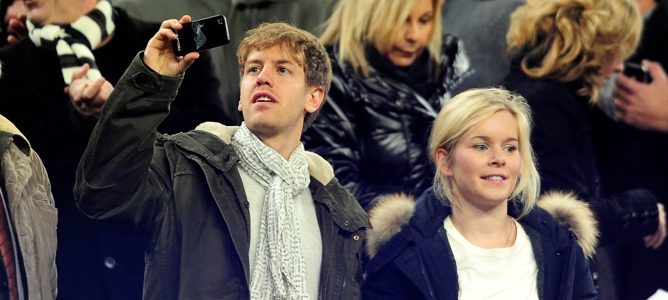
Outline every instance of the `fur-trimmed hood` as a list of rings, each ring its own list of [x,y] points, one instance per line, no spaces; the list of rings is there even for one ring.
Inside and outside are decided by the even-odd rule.
[[[576,198],[572,193],[552,192],[542,195],[538,202],[538,206],[548,212],[559,224],[570,228],[577,237],[577,241],[587,258],[591,258],[595,253],[598,237],[597,223],[588,204]],[[366,250],[368,255],[373,258],[378,252],[382,246],[399,233],[404,225],[408,224],[415,212],[416,201],[414,197],[403,194],[393,194],[381,198],[378,202],[369,212],[372,229],[367,229],[367,237]]]

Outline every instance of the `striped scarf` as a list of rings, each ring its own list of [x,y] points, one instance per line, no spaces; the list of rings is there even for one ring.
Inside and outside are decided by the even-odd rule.
[[[27,23],[30,38],[37,47],[54,47],[58,55],[65,84],[70,85],[73,71],[87,63],[91,66],[85,78],[92,80],[102,77],[95,62],[95,58],[92,52],[100,43],[115,31],[115,25],[113,21],[113,9],[110,3],[105,0],[98,2],[94,10],[79,18],[71,24],[48,24],[41,27],[37,27],[28,20]]]
[[[265,188],[266,192],[262,210],[255,262],[251,275],[250,293],[253,300],[266,299],[309,299],[306,291],[305,264],[300,232],[295,210],[295,198],[309,186],[310,177],[304,149],[302,144],[295,150],[287,161],[278,153],[264,144],[243,123],[235,133],[232,140],[232,144],[240,158],[240,167]]]

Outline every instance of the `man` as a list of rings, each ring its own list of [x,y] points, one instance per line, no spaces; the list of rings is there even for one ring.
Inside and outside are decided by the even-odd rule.
[[[223,108],[226,119],[232,121],[228,125],[239,125],[242,120],[242,114],[236,109],[235,100],[239,98],[239,88],[240,78],[236,69],[228,67],[236,63],[236,48],[247,30],[254,28],[262,23],[281,22],[286,22],[317,35],[324,27],[322,26],[333,11],[334,6],[339,0],[200,0],[178,1],[150,0],[115,0],[114,4],[126,9],[130,15],[149,21],[159,21],[179,16],[186,12],[196,19],[207,17],[219,11],[226,16],[230,32],[230,41],[229,46],[216,48],[209,50],[217,75],[220,81],[219,93],[224,102]]]
[[[137,56],[117,85],[102,114],[79,166],[75,191],[79,208],[90,217],[101,219],[121,218],[139,225],[150,238],[146,254],[144,299],[354,299],[359,298],[359,253],[364,231],[369,225],[367,216],[357,202],[335,179],[330,165],[321,157],[303,150],[301,135],[320,109],[331,81],[331,66],[324,48],[313,35],[285,24],[266,24],[248,32],[239,46],[238,54],[241,76],[239,109],[246,120],[240,127],[227,127],[217,123],[205,123],[192,131],[156,139],[156,128],[167,113],[186,69],[200,54],[195,52],[179,57],[174,56],[171,45],[176,33],[191,17],[185,16],[179,20],[167,20],[149,42],[144,53]]]
[[[160,25],[136,20],[120,9],[115,8],[107,0],[42,0],[36,1],[20,0],[20,4],[25,6],[31,31],[28,36],[10,46],[0,49],[0,112],[17,125],[30,141],[36,152],[40,154],[49,173],[55,199],[59,212],[57,261],[59,269],[59,296],[64,299],[137,299],[141,297],[143,274],[143,248],[132,228],[112,223],[94,222],[81,214],[75,207],[72,190],[77,166],[99,114],[114,86],[138,51],[142,50]],[[221,121],[223,104],[216,91],[218,86],[209,57],[205,56],[193,65],[167,118],[160,125],[159,132],[172,133],[188,130],[205,121]]]

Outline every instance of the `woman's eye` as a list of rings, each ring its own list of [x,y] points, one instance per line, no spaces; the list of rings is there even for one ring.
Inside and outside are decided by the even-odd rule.
[[[505,148],[507,152],[511,153],[517,151],[517,146],[508,146]]]
[[[482,144],[478,144],[473,146],[474,148],[475,149],[479,151],[483,151],[487,149],[487,146]]]
[[[423,24],[427,24],[431,22],[432,22],[433,18],[430,16],[424,16],[419,19],[419,22]]]

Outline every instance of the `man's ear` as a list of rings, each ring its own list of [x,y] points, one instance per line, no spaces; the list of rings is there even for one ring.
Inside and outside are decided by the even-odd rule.
[[[240,99],[238,102],[238,106],[237,108],[239,112],[242,112],[242,104]]]
[[[311,87],[310,90],[307,101],[306,101],[304,110],[308,113],[312,113],[318,110],[323,103],[325,97],[325,93],[323,88],[321,87]]]
[[[442,175],[448,176],[452,176],[452,171],[448,162],[449,158],[449,154],[450,155],[448,151],[442,148],[438,148],[436,151],[436,158],[437,170],[442,173]]]

